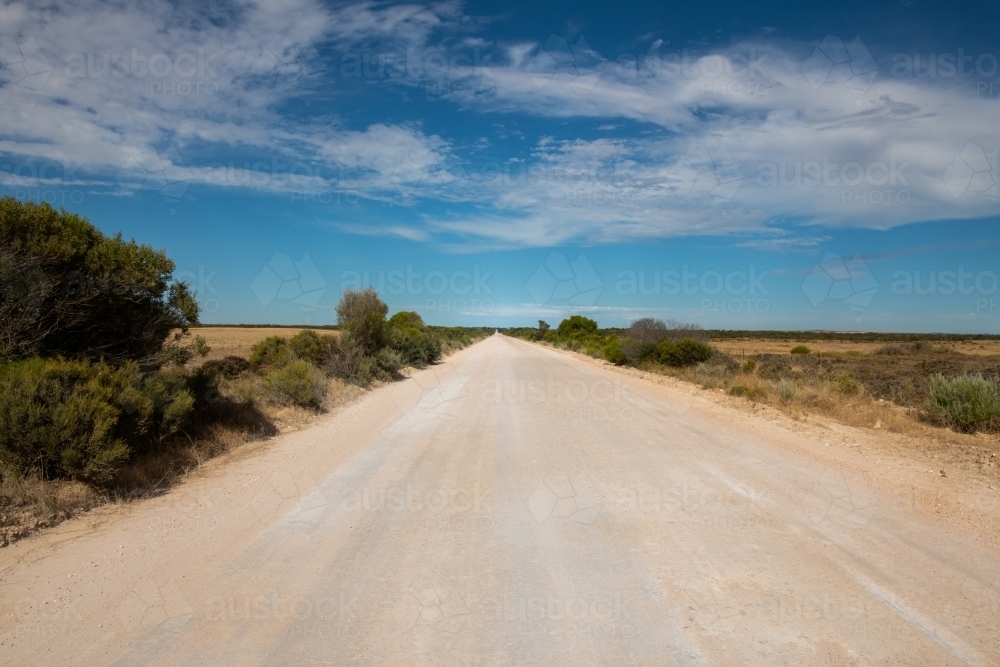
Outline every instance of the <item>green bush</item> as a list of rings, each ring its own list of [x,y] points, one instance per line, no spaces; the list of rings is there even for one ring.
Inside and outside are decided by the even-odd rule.
[[[971,432],[997,425],[1000,420],[1000,382],[995,379],[985,379],[980,374],[959,376],[950,380],[939,374],[931,378],[929,413],[942,419],[957,430],[965,432]]]
[[[120,234],[109,238],[85,218],[55,209],[46,203],[38,204],[0,197],[0,362],[37,356],[100,359],[117,363],[128,359],[156,363],[171,333],[197,323],[199,306],[186,285],[173,279],[174,263],[161,251],[123,239]]]
[[[271,400],[279,404],[294,404],[302,407],[317,408],[321,406],[327,390],[327,379],[324,374],[306,361],[301,359],[293,359],[281,366],[273,369],[264,378],[264,388]]]
[[[376,378],[383,381],[389,381],[393,379],[399,371],[406,363],[401,355],[398,351],[388,348],[383,348],[376,353],[372,358],[374,363],[372,368]]]
[[[797,345],[790,350],[790,354],[810,354],[811,352],[810,348],[805,345]]]
[[[369,287],[359,291],[346,289],[336,309],[340,328],[352,337],[356,344],[360,345],[366,354],[372,354],[384,346],[386,331],[385,317],[389,308],[379,297],[373,288]]]
[[[753,373],[757,366],[757,362],[753,359],[746,359],[743,363],[741,367],[742,372],[748,374]]]
[[[708,360],[712,354],[712,350],[710,346],[690,338],[685,338],[675,343],[668,340],[662,341],[656,345],[654,353],[656,359],[663,364],[677,367],[693,365]]]
[[[275,335],[267,337],[252,346],[249,361],[252,366],[259,369],[265,369],[283,366],[295,358],[287,338],[282,336]]]
[[[327,334],[322,336],[313,330],[304,330],[289,338],[288,347],[291,353],[296,357],[307,361],[314,366],[320,367],[324,365],[328,359],[338,351],[338,344],[335,336]]]
[[[389,327],[410,328],[414,328],[422,330],[427,327],[419,314],[414,311],[400,311],[395,314],[388,320],[387,324]]]
[[[562,321],[557,328],[557,335],[561,338],[573,338],[586,336],[596,332],[598,327],[596,321],[579,315],[574,315]]]
[[[616,338],[612,338],[603,346],[603,355],[604,359],[616,365],[620,366],[625,365],[628,361],[622,348],[622,343]]]
[[[36,474],[46,478],[69,478],[101,483],[111,480],[123,464],[134,455],[153,448],[159,441],[182,428],[192,412],[194,401],[181,372],[159,373],[143,376],[135,362],[127,362],[116,368],[104,363],[36,358],[0,365],[0,467],[17,475]]]
[[[443,352],[440,338],[431,332],[408,326],[403,327],[393,326],[388,329],[388,347],[397,352],[405,365],[421,367],[438,360]]]

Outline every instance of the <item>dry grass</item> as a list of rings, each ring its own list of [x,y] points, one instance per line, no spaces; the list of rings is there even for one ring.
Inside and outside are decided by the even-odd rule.
[[[190,330],[193,335],[204,337],[211,350],[205,359],[196,361],[196,365],[205,360],[219,359],[229,356],[249,357],[252,346],[261,340],[270,336],[280,336],[291,337],[303,330],[302,328],[256,327],[213,327],[207,326],[194,328]],[[336,330],[317,330],[322,334],[328,334],[339,335]]]
[[[814,353],[838,355],[855,353],[865,355],[871,354],[889,344],[885,342],[859,342],[828,340],[814,340],[810,341],[771,339],[727,339],[712,341],[712,345],[718,349],[739,358],[763,354],[788,354],[791,349],[797,345],[804,344]],[[984,341],[934,342],[933,346],[939,350],[965,355],[986,356],[1000,356],[1000,340],[982,340]]]
[[[0,548],[35,531],[58,523],[70,517],[103,503],[105,498],[89,486],[79,482],[65,481],[46,481],[35,479],[21,479],[11,476],[3,476],[0,480]]]

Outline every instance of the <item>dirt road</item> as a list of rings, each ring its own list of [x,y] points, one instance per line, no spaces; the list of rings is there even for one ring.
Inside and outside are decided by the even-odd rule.
[[[997,548],[960,522],[941,521],[917,492],[932,482],[904,483],[908,470],[891,470],[882,486],[831,443],[669,385],[660,385],[541,347],[496,335],[403,382],[388,386],[305,430],[279,438],[260,452],[213,467],[160,498],[71,522],[0,551],[0,655],[5,665],[762,665],[1000,665]],[[963,513],[995,531],[995,495],[969,494]]]

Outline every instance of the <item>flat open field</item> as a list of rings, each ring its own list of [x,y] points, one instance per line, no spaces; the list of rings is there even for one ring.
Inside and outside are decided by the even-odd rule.
[[[743,339],[712,339],[711,344],[719,350],[738,356],[744,355],[749,356],[759,354],[787,354],[796,345],[806,345],[813,352],[824,354],[843,354],[855,352],[865,354],[870,354],[885,346],[895,344],[882,341],[869,342],[834,340],[794,340],[741,338]],[[972,341],[928,341],[929,345],[942,350],[946,349],[962,355],[993,356],[1000,356],[1000,340],[974,340]]]
[[[199,327],[191,329],[191,334],[204,337],[211,349],[205,360],[219,359],[232,355],[244,357],[248,357],[252,346],[264,338],[277,335],[289,337],[303,330],[302,328],[266,327]],[[338,334],[333,330],[317,330],[322,334]]]

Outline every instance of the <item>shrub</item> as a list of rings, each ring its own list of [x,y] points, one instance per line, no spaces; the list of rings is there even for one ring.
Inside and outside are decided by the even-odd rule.
[[[33,356],[101,359],[117,362],[127,360],[156,361],[172,331],[198,323],[198,304],[186,285],[173,279],[174,263],[161,251],[123,239],[120,234],[109,238],[85,218],[56,209],[45,203],[37,204],[0,197],[0,361],[29,358]]]
[[[780,380],[778,388],[780,397],[782,401],[787,402],[794,398],[796,391],[795,385],[784,380]]]
[[[345,334],[339,342],[339,348],[336,354],[328,360],[324,368],[328,375],[339,378],[347,382],[360,386],[365,386],[372,380],[374,372],[374,365],[370,357],[366,356],[363,349],[354,340],[350,335]]]
[[[346,290],[336,308],[339,324],[342,330],[349,334],[366,354],[373,353],[384,346],[386,325],[385,318],[389,308],[379,297],[373,288],[369,287],[359,291]]]
[[[753,359],[746,359],[741,366],[742,372],[748,374],[753,373],[757,366],[757,362]]]
[[[622,348],[622,343],[616,338],[612,338],[604,344],[602,351],[604,359],[611,363],[618,366],[625,365],[628,360]]]
[[[442,352],[441,340],[431,332],[411,327],[390,327],[388,335],[388,347],[397,352],[403,364],[418,367],[437,361],[440,357]]]
[[[632,322],[629,328],[628,335],[633,338],[644,343],[655,344],[668,338],[670,334],[666,324],[662,321],[654,318],[642,318]]]
[[[181,429],[191,414],[196,400],[190,390],[189,378],[179,369],[154,373],[145,378],[143,385],[144,394],[152,404],[152,419],[150,425],[150,433],[160,441]]]
[[[0,365],[0,467],[19,475],[37,474],[45,478],[65,477],[99,483],[108,482],[133,454],[147,449],[184,426],[195,403],[180,372],[156,373],[143,377],[136,362],[128,362],[117,368],[103,362],[33,359]]]
[[[375,375],[379,380],[386,381],[392,380],[405,364],[403,357],[398,351],[388,348],[383,348],[376,353],[373,358],[374,364],[373,370]]]
[[[710,346],[690,338],[685,338],[675,343],[668,340],[661,341],[655,348],[655,356],[659,362],[666,365],[678,367],[692,365],[706,361],[712,356],[712,350]]]
[[[251,369],[251,365],[248,360],[238,356],[231,355],[220,359],[207,361],[199,368],[203,373],[226,379],[234,379],[242,375]]]
[[[637,366],[644,361],[655,356],[656,344],[645,342],[631,338],[626,338],[621,341],[621,349],[626,361],[630,365]]]
[[[882,346],[881,346],[874,351],[874,354],[892,356],[900,356],[905,354],[906,352],[905,348],[901,345],[897,344],[887,344]]]
[[[336,337],[328,334],[320,336],[315,330],[304,330],[291,337],[288,341],[288,347],[291,353],[296,357],[307,361],[314,366],[320,367],[324,365],[329,357],[335,354],[338,346]]]
[[[285,365],[294,358],[288,339],[282,336],[268,336],[252,346],[249,361],[253,367],[266,369]]]
[[[729,390],[729,395],[736,396],[741,396],[755,401],[758,400],[763,401],[766,397],[766,392],[763,388],[757,387],[749,387],[745,385],[733,385]]]
[[[391,327],[425,329],[426,326],[419,314],[414,311],[400,311],[395,314],[388,320],[387,325]]]
[[[598,324],[594,320],[578,315],[572,315],[560,323],[557,329],[557,333],[560,338],[572,338],[585,336],[589,334],[596,333]]]
[[[270,399],[277,404],[292,404],[304,407],[319,408],[325,396],[327,388],[327,380],[325,375],[306,361],[301,359],[294,359],[270,371],[265,378],[264,387]]]
[[[810,354],[811,352],[810,348],[805,345],[797,345],[790,350],[790,354]]]
[[[950,380],[939,374],[931,378],[929,412],[960,431],[970,432],[996,425],[1000,417],[1000,383],[995,379],[985,379],[980,374],[960,376]]]
[[[837,383],[837,390],[844,395],[856,395],[860,393],[861,388],[857,381],[849,374],[845,374],[838,378]]]

